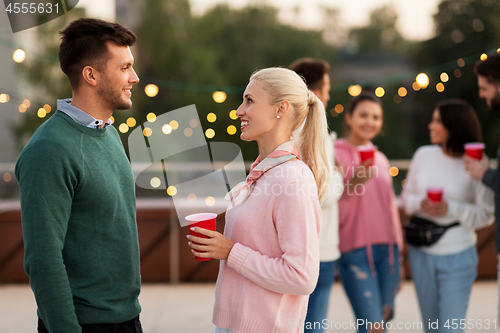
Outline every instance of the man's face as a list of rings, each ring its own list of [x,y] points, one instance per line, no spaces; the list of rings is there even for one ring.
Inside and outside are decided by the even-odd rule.
[[[109,55],[105,68],[101,73],[100,79],[98,87],[99,94],[102,99],[105,108],[112,110],[121,110],[128,109],[132,106],[131,95],[131,89],[134,84],[139,82],[139,79],[133,68],[134,59],[128,46],[120,46],[111,42],[107,43]]]
[[[323,79],[323,84],[321,88],[322,89],[315,89],[314,92],[319,99],[321,100],[325,107],[325,109],[330,99],[330,95],[329,94],[331,87],[330,82],[330,78],[328,73],[325,73]]]
[[[491,111],[500,111],[500,85],[489,82],[486,77],[478,76],[479,97],[485,99],[488,106]]]

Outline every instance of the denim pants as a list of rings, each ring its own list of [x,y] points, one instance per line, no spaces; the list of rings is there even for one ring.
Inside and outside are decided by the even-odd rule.
[[[304,333],[323,333],[324,331],[322,327],[322,321],[327,318],[327,313],[331,289],[333,285],[335,272],[335,261],[331,261],[327,262],[320,262],[320,267],[318,281],[314,291],[310,296],[307,311],[305,328]]]
[[[98,324],[82,325],[82,333],[143,333],[139,317],[133,319],[123,323],[115,324]],[[38,333],[49,333],[42,320],[38,318]]]
[[[475,245],[456,254],[446,255],[434,255],[425,253],[416,247],[410,246],[409,255],[413,281],[414,281],[422,317],[422,323],[426,333],[438,333],[450,331],[457,332],[465,332],[460,327],[460,320],[465,318],[472,286],[477,274],[477,267],[478,259]],[[453,327],[454,322],[458,322],[458,327]]]
[[[216,327],[215,333],[231,333],[233,332],[229,330],[224,328]]]
[[[390,307],[394,310],[394,300],[400,281],[399,249],[394,244],[394,262],[391,270],[389,259],[389,244],[381,244],[379,245],[372,245],[372,252],[376,274],[374,277],[370,269],[366,248],[361,248],[342,254],[338,262],[340,276],[346,293],[348,297],[357,320],[363,320],[363,324],[357,326],[358,332],[363,333],[367,332],[371,327],[378,328],[383,319],[383,311],[384,307]]]

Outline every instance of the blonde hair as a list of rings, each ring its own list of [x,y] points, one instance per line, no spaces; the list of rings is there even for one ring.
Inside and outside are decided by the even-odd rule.
[[[301,77],[295,72],[288,69],[275,67],[258,70],[252,74],[249,81],[256,80],[262,83],[264,89],[270,97],[270,103],[273,105],[285,100],[289,102],[293,116],[289,117],[292,124],[291,133],[304,125],[297,143],[300,151],[302,160],[312,171],[315,178],[320,202],[322,202],[330,183],[330,170],[326,152],[326,143],[325,141],[328,136],[328,128],[325,110],[322,102],[313,92],[309,90]]]

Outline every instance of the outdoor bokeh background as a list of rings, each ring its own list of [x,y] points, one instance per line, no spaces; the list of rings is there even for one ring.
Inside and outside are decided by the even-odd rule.
[[[286,66],[299,57],[315,57],[327,60],[331,65],[331,99],[327,108],[329,127],[342,136],[343,111],[351,95],[362,89],[375,91],[384,102],[384,133],[373,142],[392,160],[409,159],[418,147],[428,143],[428,124],[436,101],[461,97],[474,105],[483,128],[487,154],[492,158],[500,141],[500,115],[489,113],[484,102],[479,100],[473,66],[483,54],[494,52],[500,47],[500,0],[448,0],[404,1],[405,6],[395,2],[352,0],[348,6],[340,1],[257,1],[229,0],[225,1],[197,0],[110,0],[102,1],[82,0],[75,9],[57,19],[35,28],[14,34],[9,33],[9,22],[3,7],[0,3],[0,198],[16,198],[18,194],[13,168],[18,155],[34,131],[55,112],[57,98],[68,98],[71,93],[69,83],[59,68],[57,57],[59,41],[58,31],[75,18],[85,16],[114,20],[130,27],[138,36],[138,44],[132,49],[136,59],[135,68],[142,81],[133,88],[133,109],[115,112],[115,125],[120,131],[125,148],[131,130],[157,115],[191,104],[196,104],[208,141],[225,141],[237,143],[241,147],[245,161],[253,161],[258,153],[256,143],[242,142],[239,138],[239,121],[230,113],[240,105],[242,93],[251,73],[257,69],[272,66]],[[429,80],[427,88],[416,86],[415,81],[418,73],[425,73]],[[401,169],[394,182],[396,192],[400,192],[406,172]],[[221,104],[214,100],[216,91],[222,91],[226,97]],[[12,56],[17,49],[24,50],[18,56],[16,63]],[[159,195],[145,192],[139,191],[139,195]]]

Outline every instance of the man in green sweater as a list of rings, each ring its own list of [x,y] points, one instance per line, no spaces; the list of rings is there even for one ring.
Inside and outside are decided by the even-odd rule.
[[[68,77],[72,87],[72,99],[58,100],[56,113],[38,129],[20,155],[16,167],[16,176],[20,184],[23,234],[25,249],[25,266],[38,307],[38,332],[48,333],[113,332],[143,332],[138,317],[141,310],[138,300],[140,289],[140,273],[139,250],[136,216],[134,177],[119,136],[110,119],[114,110],[131,108],[131,87],[140,80],[133,69],[134,59],[129,48],[137,41],[135,34],[119,24],[84,18],[73,22],[60,32],[62,39],[59,51],[60,68]]]

